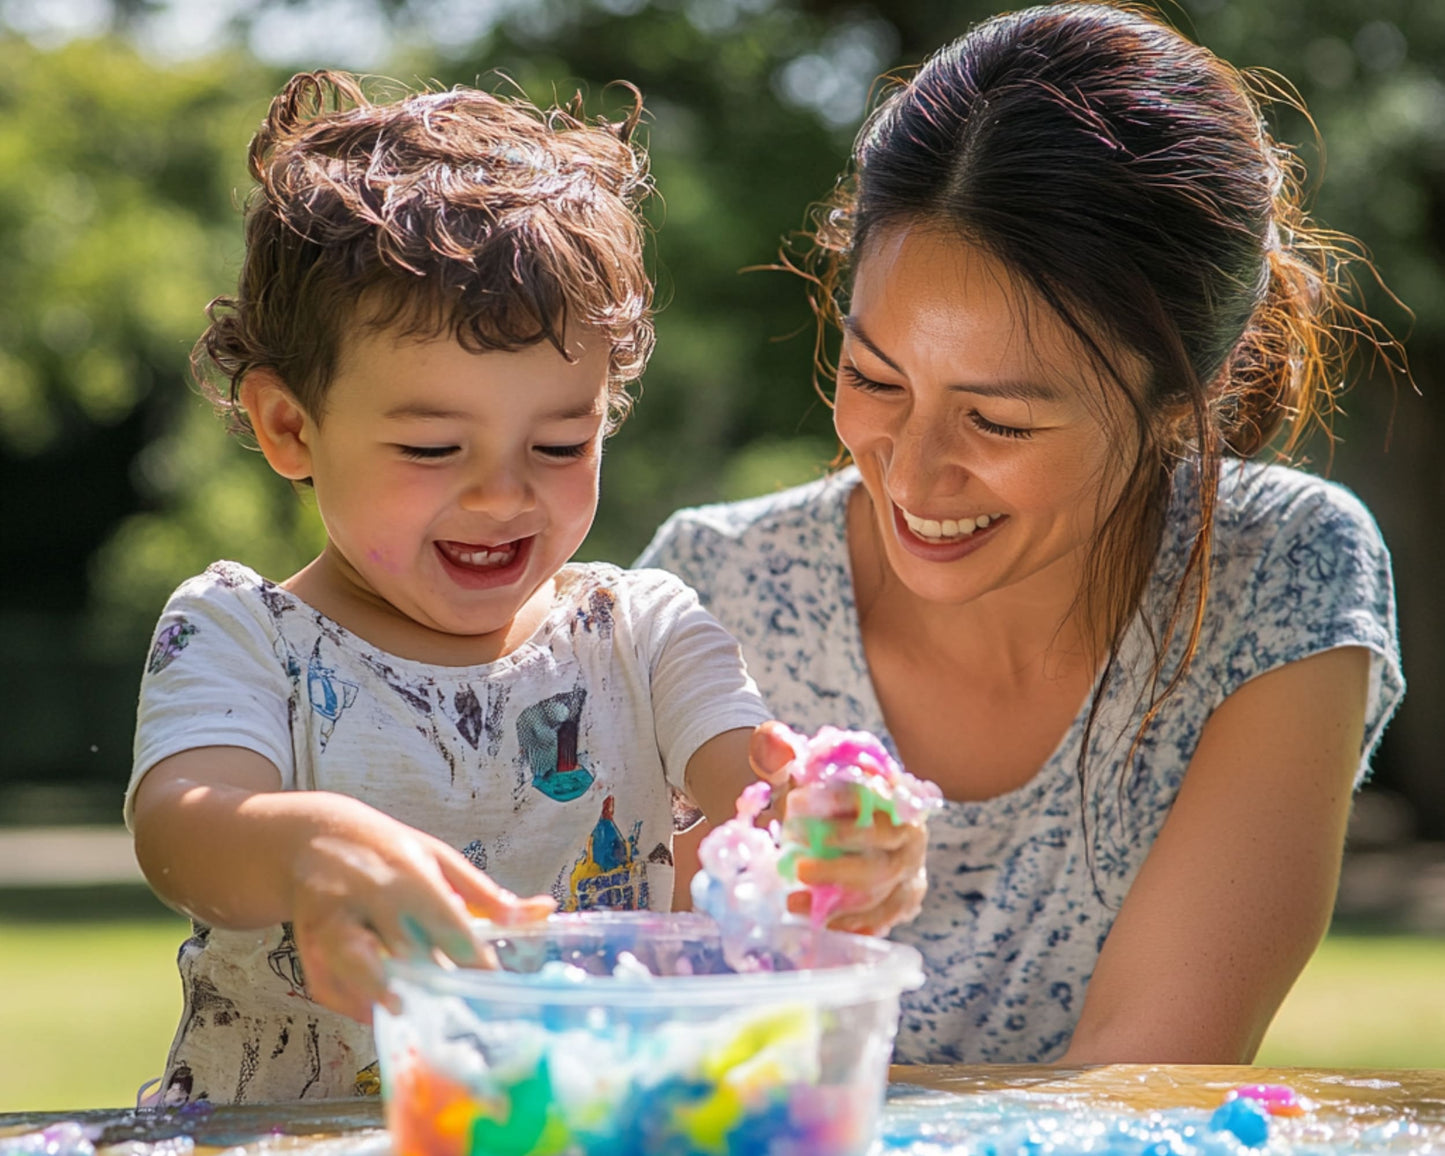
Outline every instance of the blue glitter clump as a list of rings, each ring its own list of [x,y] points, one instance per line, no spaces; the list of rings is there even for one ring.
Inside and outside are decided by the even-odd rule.
[[[1266,1110],[1251,1099],[1241,1097],[1228,1100],[1211,1115],[1210,1127],[1214,1132],[1231,1132],[1245,1147],[1259,1147],[1265,1144],[1269,1135],[1269,1122]]]

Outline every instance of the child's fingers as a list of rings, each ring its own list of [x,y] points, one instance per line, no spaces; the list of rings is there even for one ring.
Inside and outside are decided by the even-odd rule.
[[[549,896],[519,897],[502,887],[459,854],[441,858],[441,866],[445,879],[461,899],[470,914],[507,925],[513,925],[537,921],[545,918],[556,910],[556,900]],[[470,933],[463,922],[463,929]]]
[[[810,886],[829,885],[864,894],[881,895],[898,885],[906,875],[917,868],[917,862],[905,843],[891,850],[871,848],[826,858],[799,858],[796,869],[799,882]]]
[[[893,927],[916,918],[921,908],[923,898],[926,893],[926,874],[921,869],[902,882],[879,903],[864,911],[841,911],[827,922],[830,929],[872,935],[886,935]]]
[[[788,779],[787,766],[798,754],[789,729],[776,720],[761,723],[754,731],[749,742],[749,758],[753,771],[757,776],[775,787],[783,785]]]
[[[400,1011],[400,1000],[387,990],[381,939],[374,931],[358,924],[336,920],[307,936],[297,929],[297,942],[306,979],[307,994],[318,1003],[360,1022],[370,1024],[372,1017],[372,1005],[379,1002],[392,1011]]]
[[[868,825],[858,826],[856,814],[827,819],[828,828],[825,842],[827,846],[843,853],[862,853],[876,850],[890,852],[911,848],[916,844],[921,851],[926,842],[926,833],[921,824],[897,824],[885,813],[877,812]],[[801,822],[795,818],[794,823]]]

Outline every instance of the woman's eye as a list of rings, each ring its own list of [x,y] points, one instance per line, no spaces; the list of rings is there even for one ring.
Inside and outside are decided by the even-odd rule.
[[[414,446],[400,445],[396,447],[404,458],[415,460],[424,461],[439,460],[458,453],[459,447],[454,445],[444,446]]]
[[[840,383],[863,392],[878,393],[886,393],[901,390],[900,386],[879,382],[865,376],[856,367],[849,365],[840,367],[838,375]]]
[[[1021,439],[1031,437],[1033,431],[1029,429],[998,424],[987,419],[976,410],[972,410],[969,415],[970,419],[979,430],[990,435],[1010,438]]]
[[[537,446],[537,451],[545,456],[558,459],[574,459],[584,457],[593,444],[590,440],[576,444],[556,446]]]

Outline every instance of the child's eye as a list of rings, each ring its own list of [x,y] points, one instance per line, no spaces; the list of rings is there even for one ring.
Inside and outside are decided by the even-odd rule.
[[[537,446],[537,451],[545,456],[560,459],[574,459],[584,457],[593,443],[589,440],[578,444],[555,446]]]
[[[840,383],[863,392],[876,393],[885,393],[899,391],[901,387],[886,383],[879,382],[864,375],[854,366],[850,365],[840,367],[838,375]]]
[[[429,461],[442,459],[450,456],[458,452],[460,447],[454,445],[442,446],[418,446],[398,445],[397,448],[403,457],[413,460]]]
[[[969,414],[970,419],[979,430],[985,433],[996,436],[1019,439],[1028,438],[1032,436],[1033,431],[1029,429],[1003,425],[990,421],[976,410],[972,410]]]

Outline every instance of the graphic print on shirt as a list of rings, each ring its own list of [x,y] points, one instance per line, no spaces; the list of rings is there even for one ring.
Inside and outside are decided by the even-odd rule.
[[[595,779],[593,772],[580,761],[578,750],[579,727],[586,696],[585,688],[577,687],[572,690],[555,695],[526,708],[519,714],[516,726],[521,751],[531,772],[532,785],[551,799],[562,802],[575,800],[585,793]]]
[[[147,669],[150,674],[158,674],[173,662],[197,632],[197,627],[183,617],[167,626],[158,633],[148,660]]]
[[[649,891],[645,864],[637,853],[637,841],[642,823],[636,822],[630,837],[624,838],[614,819],[614,796],[608,795],[604,800],[600,817],[589,836],[586,852],[572,869],[566,911],[606,909],[640,910],[648,907]]]
[[[305,988],[305,980],[298,948],[295,941],[293,924],[284,921],[281,925],[282,931],[282,938],[275,948],[268,953],[267,960],[271,972],[289,986],[291,995],[308,998]]]
[[[595,632],[600,639],[606,640],[611,638],[615,626],[613,612],[617,600],[615,592],[604,586],[597,586],[588,593],[585,605],[579,606],[574,615],[572,626],[573,631],[580,629],[587,633]]]
[[[320,657],[320,639],[318,639],[307,667],[307,694],[312,709],[322,720],[318,741],[320,750],[324,751],[343,711],[353,703],[358,693],[357,684],[341,679],[335,669],[323,663]]]

